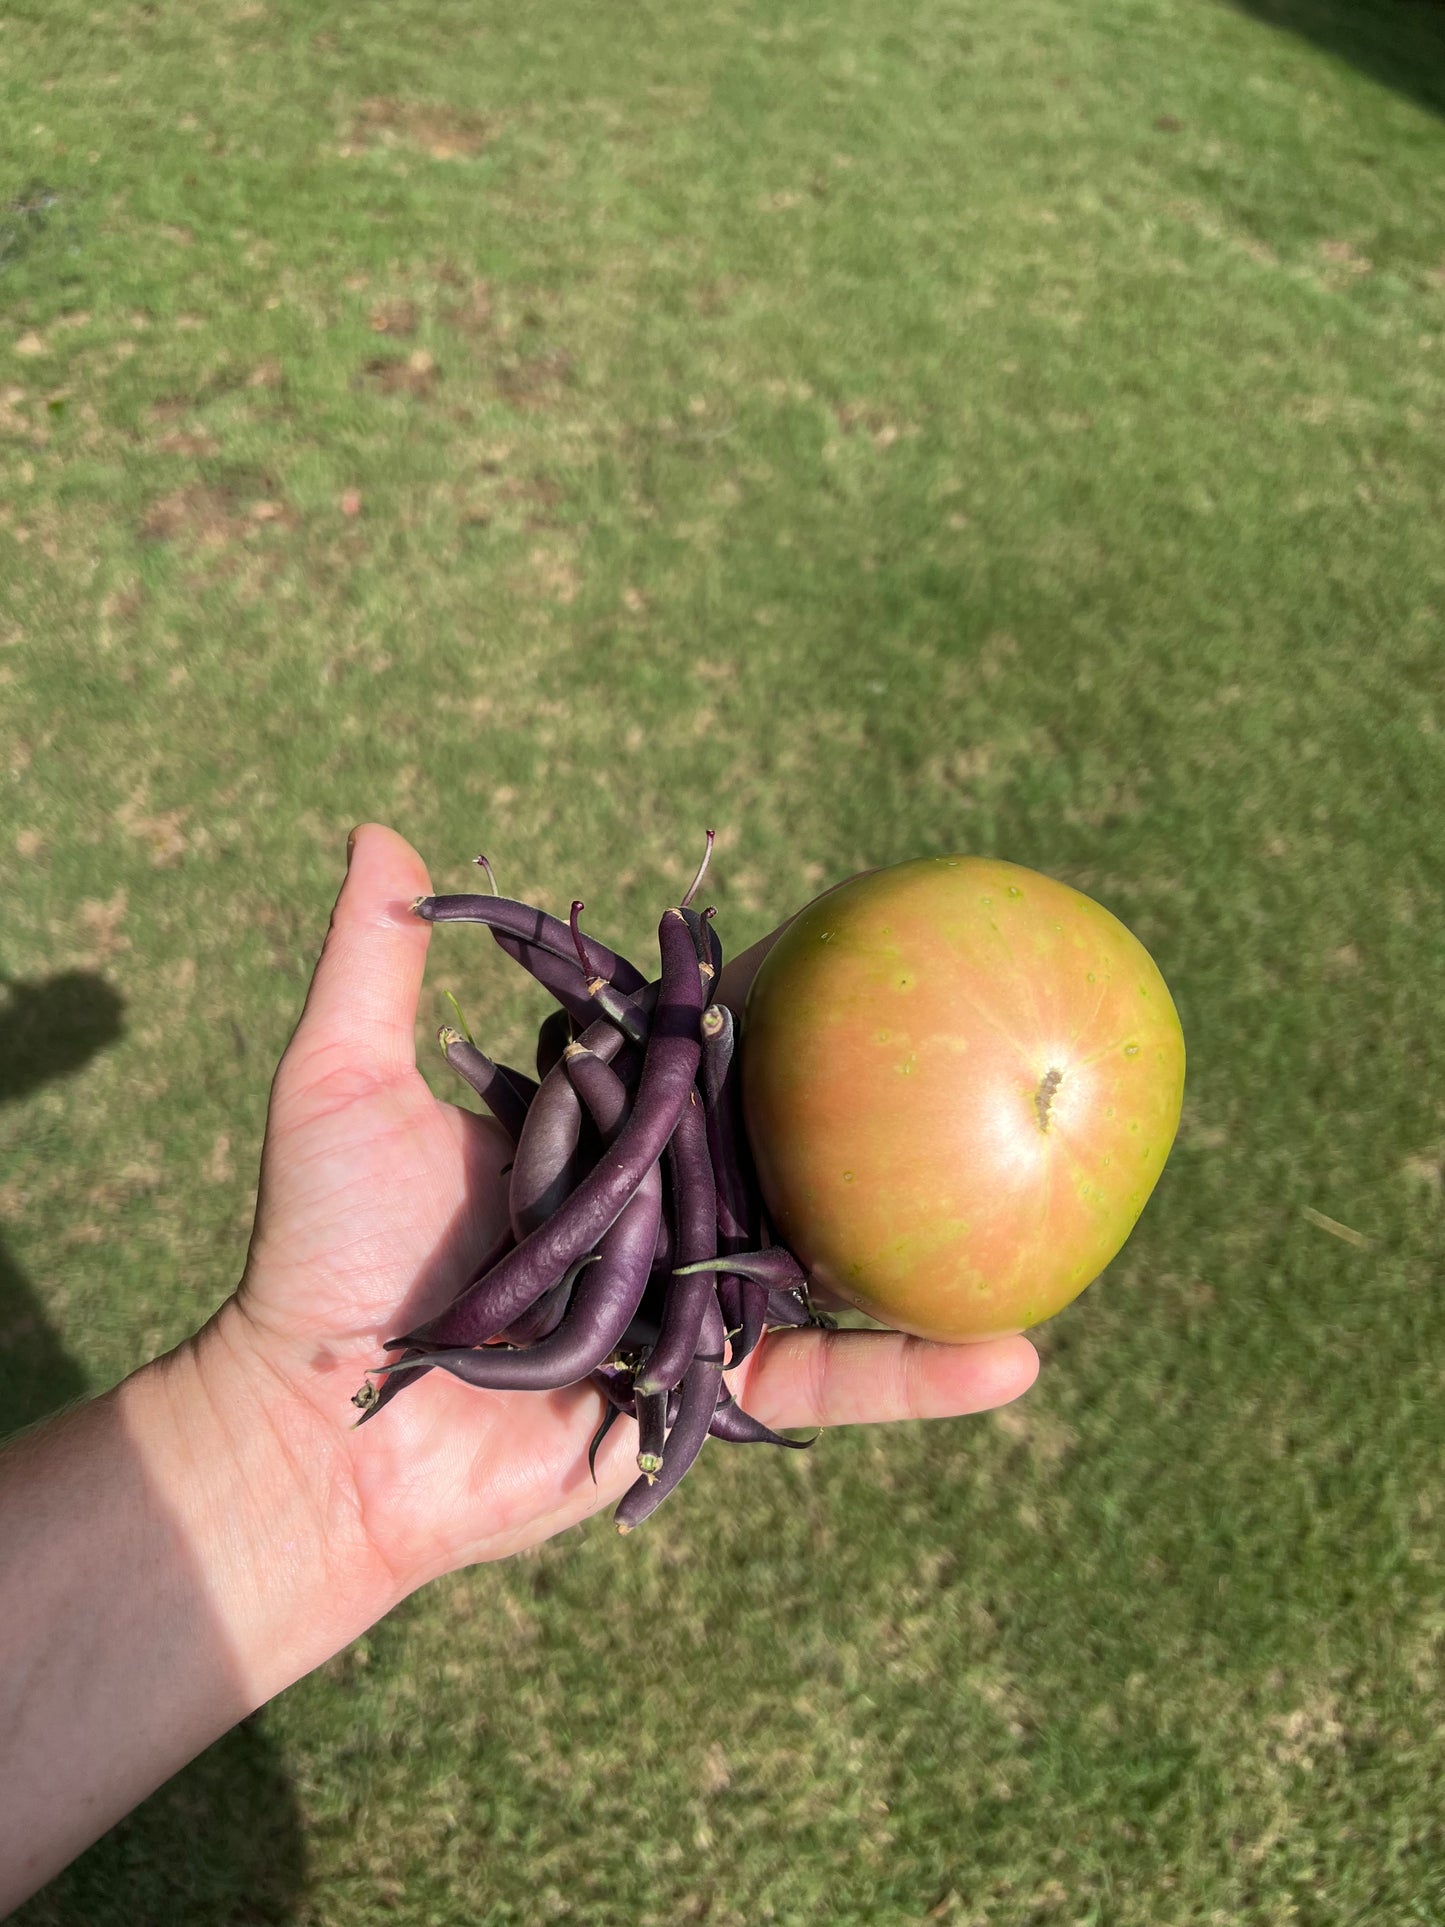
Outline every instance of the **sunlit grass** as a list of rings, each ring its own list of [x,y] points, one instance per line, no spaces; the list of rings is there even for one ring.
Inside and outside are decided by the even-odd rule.
[[[199,1324],[240,1271],[269,1077],[294,1021],[355,820],[395,823],[449,889],[484,848],[509,892],[567,906],[638,954],[717,825],[711,889],[731,949],[851,869],[950,848],[1003,854],[1095,893],[1151,948],[1179,1005],[1191,1056],[1184,1128],[1154,1200],[1108,1277],[1041,1334],[1046,1370],[1025,1404],[989,1420],[825,1437],[810,1454],[712,1453],[647,1530],[618,1542],[601,1523],[524,1561],[436,1585],[165,1792],[20,1916],[24,1921],[773,1922],[1329,1926],[1442,1920],[1438,1281],[1442,1228],[1442,689],[1445,136],[1425,101],[1231,8],[1189,3],[657,8],[249,4],[96,6],[11,6],[0,51],[0,738],[6,773],[0,970],[30,986],[76,971],[26,1045],[0,1125],[6,1399],[18,1418],[106,1384]],[[519,1058],[543,1010],[477,932],[440,930],[418,1035],[428,1066],[450,988],[480,1034]],[[63,1077],[50,1031],[86,1028],[90,1060]]]

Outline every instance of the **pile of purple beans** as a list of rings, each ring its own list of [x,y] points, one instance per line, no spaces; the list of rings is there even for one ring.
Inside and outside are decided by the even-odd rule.
[[[678,1485],[710,1435],[732,1442],[798,1447],[742,1410],[722,1376],[744,1362],[769,1326],[824,1327],[832,1322],[811,1306],[803,1268],[770,1235],[743,1128],[732,1012],[712,999],[723,963],[712,910],[690,909],[714,844],[710,830],[702,863],[680,905],[666,909],[659,926],[660,975],[651,982],[624,957],[581,932],[577,901],[568,922],[498,894],[420,897],[412,911],[429,921],[483,923],[501,948],[553,995],[559,1007],[540,1026],[537,1079],[490,1060],[458,1029],[439,1032],[446,1058],[512,1139],[508,1230],[452,1304],[424,1325],[385,1344],[402,1355],[377,1370],[355,1398],[364,1422],[434,1367],[483,1389],[548,1391],[589,1383],[603,1395],[606,1412],[588,1458],[620,1416],[637,1423],[639,1475],[613,1514],[620,1532],[635,1528]]]

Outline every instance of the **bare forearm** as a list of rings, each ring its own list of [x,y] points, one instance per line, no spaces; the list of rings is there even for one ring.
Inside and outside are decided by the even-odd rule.
[[[213,1326],[196,1341],[139,1372],[114,1391],[34,1429],[0,1454],[0,1916],[23,1899],[234,1723],[358,1635],[392,1602],[373,1565],[348,1545],[344,1497],[324,1520],[291,1469],[290,1441],[268,1413],[266,1377],[232,1354],[223,1331]]]

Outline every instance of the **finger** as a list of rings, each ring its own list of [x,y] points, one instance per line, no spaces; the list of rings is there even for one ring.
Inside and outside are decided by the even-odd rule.
[[[423,860],[399,834],[378,824],[363,824],[352,832],[349,862],[290,1053],[295,1061],[313,1063],[340,1049],[358,1074],[389,1077],[415,1068],[415,1020],[431,926],[411,913],[411,902],[431,889]]]
[[[1011,1336],[968,1345],[944,1345],[889,1332],[844,1330],[820,1336],[816,1331],[770,1332],[746,1381],[746,1409],[769,1426],[828,1426],[956,1416],[993,1409],[1018,1397],[1032,1385],[1040,1368],[1037,1351],[1024,1336]]]

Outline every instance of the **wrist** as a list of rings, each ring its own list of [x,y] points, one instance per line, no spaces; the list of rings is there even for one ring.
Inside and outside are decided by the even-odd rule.
[[[127,1380],[118,1393],[151,1443],[152,1476],[203,1581],[211,1619],[227,1646],[234,1675],[252,1711],[359,1637],[407,1592],[371,1547],[342,1441],[273,1362],[233,1298],[195,1337]]]

